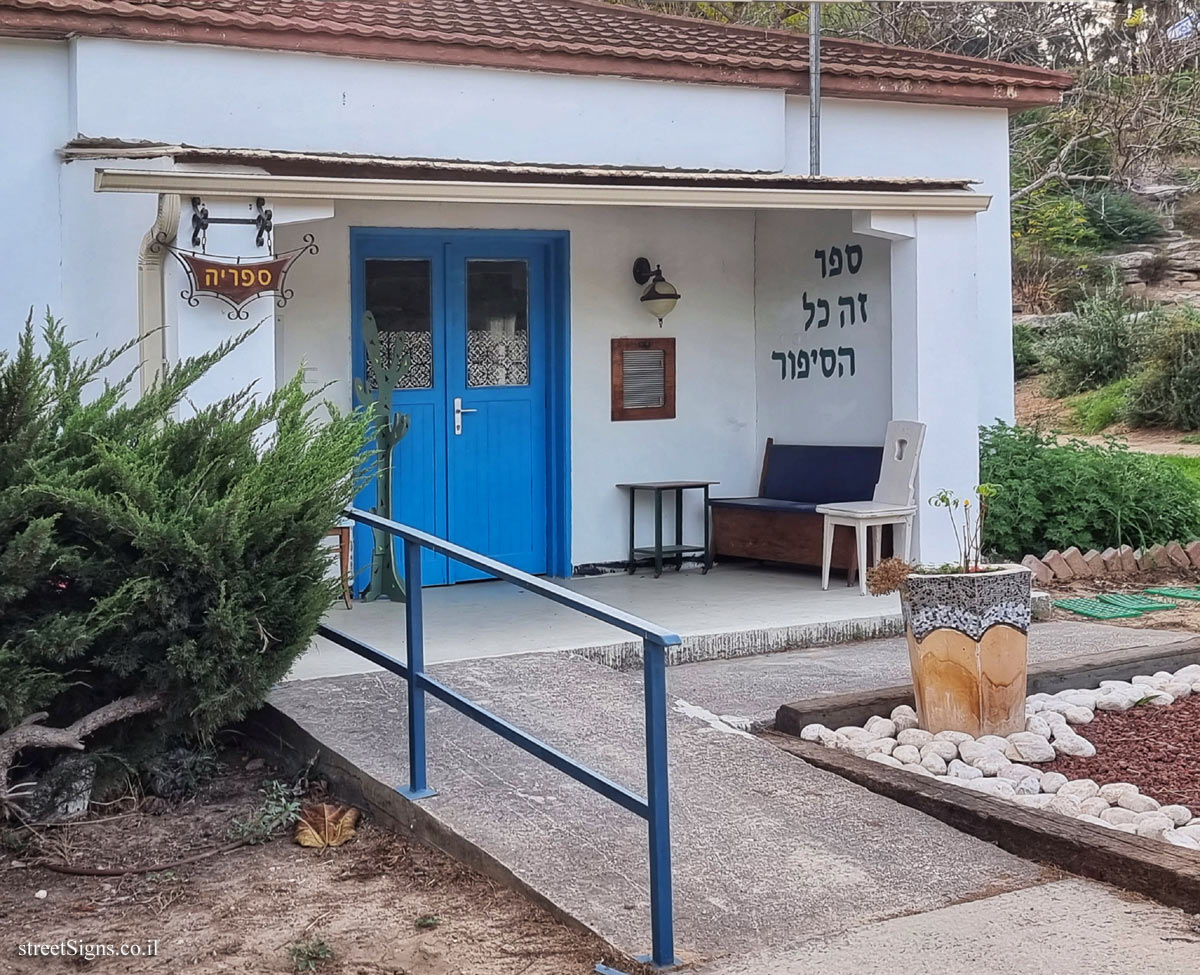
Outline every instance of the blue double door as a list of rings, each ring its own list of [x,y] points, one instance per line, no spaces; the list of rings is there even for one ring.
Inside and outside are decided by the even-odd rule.
[[[355,371],[373,393],[376,387],[375,367],[367,357],[361,332],[364,312],[374,316],[382,354],[408,360],[391,393],[394,410],[411,415],[410,433],[395,447],[392,517],[534,574],[547,572],[549,540],[547,418],[550,245],[521,235],[358,230],[352,244]],[[486,577],[474,569],[427,551],[422,571],[426,584],[444,584]],[[355,548],[360,581],[368,578],[371,535],[359,525]],[[360,506],[374,506],[376,486],[369,486],[359,500]]]

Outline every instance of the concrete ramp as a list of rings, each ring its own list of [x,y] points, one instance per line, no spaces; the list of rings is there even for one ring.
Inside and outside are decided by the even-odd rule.
[[[876,922],[1039,885],[1050,879],[1041,868],[786,755],[772,746],[714,720],[700,707],[672,711],[668,721],[677,955],[718,970],[741,959],[755,958],[756,971],[779,971],[808,952],[816,939],[829,938]],[[650,944],[645,824],[431,698],[428,712],[429,783],[439,794],[419,803],[445,830],[490,855],[524,884],[628,954],[644,953]],[[480,704],[633,790],[644,793],[644,737],[640,674],[619,672],[570,654],[541,654],[447,663],[433,668],[434,676]],[[405,682],[384,673],[290,682],[273,691],[270,703],[361,774],[394,788],[406,783]]]

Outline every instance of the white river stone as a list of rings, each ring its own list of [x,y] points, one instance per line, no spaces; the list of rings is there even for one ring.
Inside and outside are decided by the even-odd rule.
[[[933,735],[927,731],[917,728],[910,728],[898,732],[897,739],[900,744],[912,746],[919,748],[934,739]]]
[[[919,749],[910,744],[900,744],[890,753],[901,762],[907,764],[919,764],[921,757]]]
[[[959,759],[953,759],[948,766],[948,771],[950,776],[958,778],[971,780],[978,779],[983,777],[983,772],[965,763]]]
[[[1191,821],[1191,811],[1185,806],[1178,804],[1165,805],[1160,807],[1159,812],[1171,819],[1174,827],[1185,826]]]
[[[1110,783],[1100,786],[1099,796],[1110,803],[1116,803],[1121,796],[1127,794],[1135,794],[1139,792],[1138,786],[1130,783],[1120,782],[1116,783]]]
[[[1110,809],[1109,803],[1098,796],[1082,800],[1080,805],[1081,813],[1094,817],[1101,817],[1103,813]]]
[[[1044,774],[1041,780],[1041,792],[1049,794],[1056,794],[1062,786],[1069,781],[1066,776],[1061,773],[1055,772],[1049,772]]]
[[[897,768],[901,768],[903,764],[892,755],[886,754],[881,752],[877,752],[866,756],[867,760],[890,767]]]
[[[1054,748],[1046,737],[1032,731],[1025,731],[1012,734],[1008,738],[1003,752],[1010,760],[1022,762],[1034,762],[1038,763],[1052,761],[1056,753]]]
[[[958,746],[950,742],[934,740],[920,747],[920,751],[922,758],[931,753],[938,755],[946,762],[958,757]]]
[[[1119,807],[1135,813],[1142,813],[1159,809],[1159,803],[1151,797],[1138,793],[1121,795],[1116,803]]]
[[[865,728],[873,737],[880,738],[895,738],[897,731],[896,724],[889,718],[885,718],[881,716],[873,716],[865,723]]]
[[[1081,801],[1095,797],[1099,795],[1099,786],[1093,779],[1078,779],[1069,781],[1058,790],[1058,795],[1069,795]]]
[[[1113,825],[1130,824],[1135,823],[1138,814],[1119,807],[1112,807],[1099,814],[1101,818]]]

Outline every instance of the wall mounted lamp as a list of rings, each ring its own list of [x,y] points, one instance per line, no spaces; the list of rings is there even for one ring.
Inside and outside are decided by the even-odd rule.
[[[642,306],[648,313],[657,318],[661,327],[664,319],[675,307],[681,296],[672,284],[665,280],[659,264],[652,268],[648,259],[640,256],[633,265],[633,276],[636,283],[645,287],[640,299]]]

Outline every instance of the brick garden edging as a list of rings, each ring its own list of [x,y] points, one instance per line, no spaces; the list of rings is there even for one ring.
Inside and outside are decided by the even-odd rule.
[[[1156,569],[1174,569],[1181,570],[1200,569],[1200,538],[1185,544],[1176,541],[1152,546],[1144,550],[1125,545],[1100,552],[1093,549],[1084,554],[1074,545],[1062,551],[1052,549],[1040,557],[1031,554],[1024,557],[1021,564],[1030,570],[1036,582],[1043,585],[1055,582],[1068,582],[1073,580],[1111,577],[1118,578]]]

